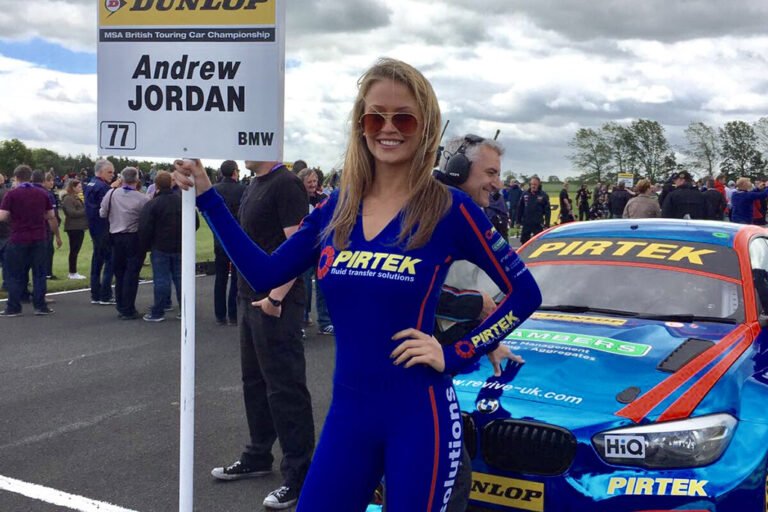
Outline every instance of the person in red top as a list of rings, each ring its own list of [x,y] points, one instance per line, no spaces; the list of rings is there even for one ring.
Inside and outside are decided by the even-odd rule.
[[[768,200],[764,197],[753,200],[753,207],[752,224],[756,225],[765,226],[766,224],[766,203]],[[766,187],[765,181],[759,180],[755,182],[755,191],[760,192],[764,191]]]
[[[5,194],[0,205],[0,222],[10,220],[11,232],[5,256],[9,278],[8,302],[5,310],[0,312],[0,317],[18,317],[22,312],[21,299],[26,282],[26,267],[31,266],[33,281],[33,304],[36,315],[46,315],[54,312],[45,303],[46,284],[46,254],[48,234],[46,224],[53,230],[57,228],[52,201],[46,191],[31,184],[32,169],[25,165],[20,165],[13,171],[17,186]]]

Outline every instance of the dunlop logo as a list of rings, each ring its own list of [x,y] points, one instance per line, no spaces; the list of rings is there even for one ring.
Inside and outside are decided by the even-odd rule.
[[[100,13],[102,26],[107,25],[141,26],[168,25],[180,26],[189,25],[195,26],[206,25],[275,25],[275,0],[104,0],[104,7]]]

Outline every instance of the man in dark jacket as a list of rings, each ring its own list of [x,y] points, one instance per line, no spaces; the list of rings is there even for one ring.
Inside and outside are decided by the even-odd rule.
[[[727,206],[724,194],[716,187],[717,183],[711,176],[706,179],[706,189],[703,193],[704,196],[709,205],[711,215],[710,220],[718,220],[722,221],[724,218],[724,213]]]
[[[587,188],[587,184],[582,183],[579,190],[577,192],[575,201],[577,205],[579,213],[579,221],[584,221],[589,219],[589,201],[591,193]]]
[[[173,192],[171,175],[166,171],[158,171],[155,178],[156,191],[154,198],[143,206],[139,219],[139,243],[142,253],[151,250],[154,290],[154,302],[150,312],[144,315],[143,319],[148,322],[159,322],[165,320],[164,312],[170,295],[172,281],[176,290],[177,302],[181,305],[181,227],[182,207],[180,195]],[[199,227],[199,219],[196,219],[196,227]]]
[[[231,325],[237,325],[237,274],[226,253],[221,246],[216,236],[214,239],[215,271],[214,296],[214,309],[217,325],[225,325],[228,320]],[[246,186],[238,181],[239,170],[235,161],[227,160],[221,164],[220,171],[222,178],[214,187],[224,199],[226,205],[233,216],[237,218],[242,196]],[[229,292],[227,295],[227,284],[229,280]]]
[[[522,227],[520,239],[521,244],[525,243],[533,236],[548,228],[550,223],[551,209],[550,203],[548,195],[540,189],[540,180],[537,176],[530,179],[530,188],[522,195],[518,209],[518,221]]]
[[[666,196],[662,205],[662,217],[667,218],[690,219],[711,219],[713,214],[711,213],[709,204],[700,190],[694,187],[692,181],[692,177],[688,171],[683,170],[675,175],[675,189]]]
[[[107,160],[101,159],[94,164],[95,177],[84,187],[85,208],[88,221],[89,232],[92,240],[93,250],[91,262],[90,287],[92,304],[115,304],[112,291],[113,268],[112,263],[112,249],[109,234],[109,221],[100,217],[99,212],[102,200],[110,189],[115,171],[113,164]]]
[[[628,201],[632,198],[632,194],[626,190],[624,182],[619,182],[609,197],[608,201],[608,205],[611,216],[611,218],[622,218],[624,210]]]
[[[514,228],[517,220],[517,209],[523,192],[516,179],[511,179],[509,186],[504,189],[503,192],[509,213],[510,223],[510,228]]]

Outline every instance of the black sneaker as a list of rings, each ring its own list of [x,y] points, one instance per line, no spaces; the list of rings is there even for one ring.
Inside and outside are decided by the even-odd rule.
[[[163,316],[155,316],[150,313],[148,313],[143,316],[143,320],[147,322],[160,322],[165,321],[165,317]]]
[[[109,299],[105,300],[100,300],[99,303],[101,305],[116,305],[116,303],[117,303],[115,299]]]
[[[271,465],[259,468],[245,465],[241,460],[238,460],[229,466],[225,467],[216,467],[212,469],[211,474],[214,478],[227,481],[259,477],[268,475],[272,473]]]
[[[333,325],[329,325],[324,327],[323,327],[318,330],[318,334],[323,335],[328,335],[332,336],[335,334]]]
[[[118,315],[118,319],[123,320],[136,320],[143,317],[137,312],[132,312],[134,313],[126,314],[120,314]]]
[[[34,311],[34,315],[39,316],[43,316],[48,315],[54,313],[54,310],[51,309],[47,307],[43,309],[35,309]]]
[[[283,509],[291,507],[297,503],[299,495],[299,490],[294,487],[290,487],[284,485],[279,488],[269,493],[263,502],[263,506],[273,509]]]
[[[0,317],[6,318],[15,317],[21,316],[21,312],[10,312],[6,309],[7,310],[0,311]]]

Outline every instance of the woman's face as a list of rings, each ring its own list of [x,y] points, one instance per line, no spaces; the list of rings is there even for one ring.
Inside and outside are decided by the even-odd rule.
[[[315,194],[317,189],[318,181],[317,175],[314,172],[309,174],[305,177],[303,181],[307,194],[311,196]]]
[[[367,145],[377,165],[397,165],[410,164],[418,148],[424,127],[417,106],[416,99],[407,87],[403,84],[394,80],[384,79],[376,82],[371,86],[364,99],[365,103],[364,114],[371,113],[387,114],[382,127],[377,131],[364,134]],[[403,133],[394,126],[390,115],[394,113],[408,113],[415,116],[417,124],[415,133]]]
[[[82,193],[83,189],[82,190],[82,185],[83,184],[79,183],[78,184],[74,186],[74,191],[77,195],[78,194]]]

